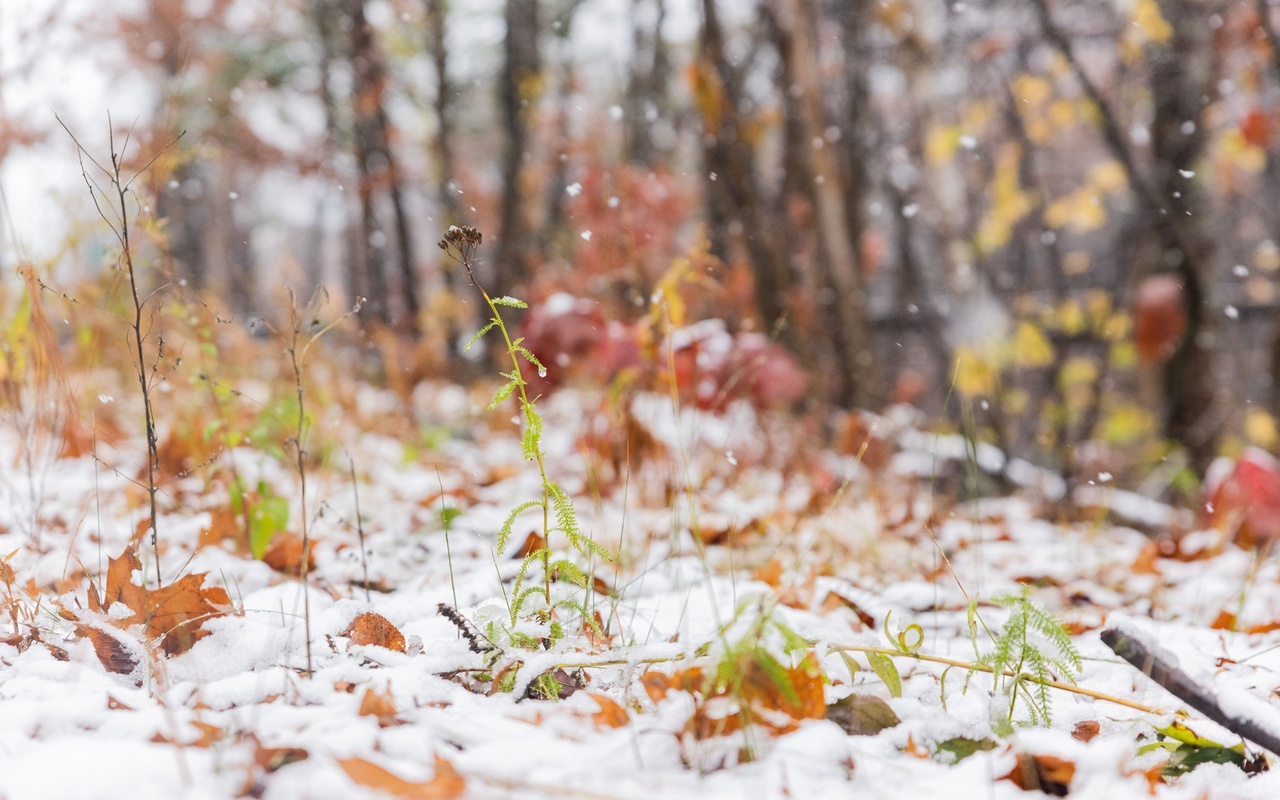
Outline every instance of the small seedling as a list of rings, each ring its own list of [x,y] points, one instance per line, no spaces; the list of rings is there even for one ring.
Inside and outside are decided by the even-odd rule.
[[[544,422],[528,392],[522,369],[533,367],[541,377],[547,375],[546,367],[518,339],[512,339],[500,311],[502,307],[521,309],[528,307],[523,301],[507,296],[494,298],[477,282],[473,270],[475,254],[482,241],[482,235],[475,227],[449,228],[439,246],[451,258],[463,266],[472,285],[480,292],[491,314],[489,321],[474,335],[466,347],[470,347],[487,333],[496,329],[501,335],[512,366],[511,371],[501,373],[507,380],[496,392],[489,407],[493,409],[514,397],[518,405],[522,422],[522,451],[526,460],[536,462],[542,488],[541,496],[521,503],[511,510],[497,535],[497,551],[500,555],[507,547],[517,518],[526,511],[540,510],[542,518],[542,534],[526,555],[517,574],[509,607],[513,630],[526,602],[533,596],[540,595],[544,606],[537,613],[538,621],[550,625],[540,641],[548,647],[564,635],[563,628],[551,618],[554,607],[564,607],[578,612],[587,625],[594,624],[584,604],[571,598],[552,599],[552,584],[559,580],[585,589],[591,584],[588,574],[568,558],[553,558],[550,543],[551,534],[558,531],[566,538],[573,552],[587,559],[595,557],[610,561],[609,553],[580,528],[572,500],[562,487],[549,477],[542,446]],[[541,585],[526,586],[526,577],[533,564],[540,564],[542,573]],[[539,639],[515,633],[518,643],[533,645]]]

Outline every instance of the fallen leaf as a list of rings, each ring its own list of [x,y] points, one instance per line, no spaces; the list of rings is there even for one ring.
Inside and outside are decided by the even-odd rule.
[[[1221,610],[1209,627],[1214,630],[1233,631],[1237,629],[1237,619],[1235,614],[1226,610]]]
[[[1069,787],[1076,768],[1074,762],[1051,755],[1035,755],[1019,753],[1014,768],[1007,774],[998,779],[1007,780],[1025,791],[1038,790],[1051,796],[1064,797],[1069,793]]]
[[[1150,575],[1161,575],[1158,565],[1158,559],[1160,555],[1160,547],[1158,542],[1150,539],[1142,548],[1130,567],[1130,571],[1135,574]]]
[[[856,693],[843,698],[827,707],[826,718],[840,726],[847,734],[855,736],[877,734],[900,723],[900,719],[885,700],[874,695]]]
[[[779,588],[783,574],[783,565],[780,559],[774,558],[768,562],[755,570],[752,575],[753,579],[766,584],[775,589]]]
[[[448,761],[437,755],[435,759],[435,775],[431,780],[423,782],[410,782],[375,764],[361,758],[338,759],[338,763],[352,781],[360,785],[379,790],[402,800],[449,800],[460,797],[466,790],[466,781]]]
[[[138,660],[121,641],[105,631],[84,623],[77,623],[76,630],[79,635],[89,639],[99,660],[107,671],[117,674],[128,675],[133,673],[137,666]]]
[[[527,536],[523,544],[510,556],[514,560],[521,560],[528,557],[531,554],[542,550],[546,548],[546,539],[535,532],[530,532]]]
[[[1073,738],[1086,743],[1090,741],[1100,733],[1100,723],[1095,720],[1084,720],[1076,723],[1071,734]]]
[[[629,721],[629,716],[626,710],[616,702],[604,694],[590,693],[591,698],[600,706],[600,711],[593,715],[593,721],[598,728],[618,728],[627,725]]]
[[[378,692],[371,687],[366,690],[361,702],[358,714],[360,716],[376,716],[381,727],[387,727],[396,723],[396,717],[398,711],[389,687],[384,694]]]
[[[114,696],[108,695],[107,702],[107,708],[110,710],[121,710],[130,711],[134,710],[132,707],[115,698]]]
[[[308,759],[310,754],[306,749],[294,747],[273,748],[264,746],[255,735],[250,734],[246,737],[254,744],[254,762],[268,772],[273,772],[288,764]]]
[[[206,620],[226,613],[231,607],[230,599],[225,590],[218,587],[202,587],[207,573],[191,573],[158,590],[132,584],[132,572],[141,569],[141,563],[132,544],[117,558],[109,559],[106,582],[102,599],[91,585],[88,598],[90,609],[103,614],[118,601],[134,613],[116,621],[123,626],[142,623],[149,638],[160,638],[162,648],[171,655],[186,651],[206,633],[199,628]]]
[[[350,638],[352,645],[374,645],[402,653],[406,652],[406,639],[399,629],[385,617],[372,612],[367,612],[355,618],[340,635]]]
[[[273,569],[284,574],[299,577],[303,574],[301,568],[304,547],[302,537],[291,534],[274,536],[270,545],[263,555],[262,561]],[[312,571],[315,566],[314,541],[308,543],[307,571]]]

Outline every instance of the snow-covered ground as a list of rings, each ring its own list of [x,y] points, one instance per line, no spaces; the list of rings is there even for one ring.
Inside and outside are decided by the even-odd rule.
[[[167,631],[129,622],[140,586],[156,592],[149,546],[139,572],[111,571],[143,516],[133,440],[117,446],[119,473],[92,458],[54,459],[51,442],[5,429],[0,517],[0,602],[0,798],[341,797],[743,797],[1013,798],[1025,792],[1007,776],[1030,763],[1076,798],[1276,797],[1280,776],[1210,762],[1166,784],[1156,778],[1166,751],[1140,752],[1183,705],[1113,654],[1097,637],[1101,626],[1120,623],[1173,653],[1190,675],[1266,725],[1277,715],[1280,656],[1272,633],[1236,633],[1210,627],[1224,610],[1259,631],[1280,618],[1280,567],[1229,545],[1219,555],[1191,560],[1154,556],[1147,536],[1084,514],[1064,524],[1066,506],[1030,495],[957,504],[932,496],[922,469],[965,469],[902,414],[878,423],[891,457],[874,470],[845,455],[802,446],[784,423],[740,405],[719,416],[674,409],[665,396],[638,395],[633,404],[636,422],[653,438],[620,475],[587,444],[610,420],[599,397],[567,390],[544,400],[547,461],[576,504],[584,528],[619,558],[594,564],[597,592],[560,588],[599,614],[603,634],[583,628],[572,611],[556,611],[568,634],[547,650],[532,610],[516,628],[536,637],[520,648],[503,631],[520,558],[494,552],[495,535],[511,507],[538,494],[537,470],[521,459],[516,427],[459,386],[421,386],[412,409],[388,394],[362,388],[344,426],[321,424],[319,438],[337,441],[328,467],[313,469],[307,492],[316,563],[310,575],[310,676],[301,583],[207,532],[227,501],[225,484],[197,474],[170,485],[161,494],[161,574],[170,586],[182,575],[223,613],[191,623],[205,632],[188,650],[156,641]],[[921,656],[969,662],[992,645],[986,633],[969,634],[967,593],[993,634],[1007,614],[989,600],[1022,584],[1067,624],[1084,660],[1078,684],[1094,696],[1051,690],[1052,723],[994,733],[1007,702],[989,675],[898,655],[901,695],[896,698],[861,648],[892,649],[885,627]],[[245,447],[222,455],[249,487],[264,481],[292,503],[291,531],[299,527],[296,476],[276,457]],[[415,415],[443,433],[427,448],[357,429]],[[851,735],[841,707],[880,712],[881,706],[893,710],[869,735]],[[1199,736],[1231,747],[1239,738],[1195,714],[1182,721]],[[559,677],[564,699],[530,698],[524,688],[546,673]],[[355,463],[366,557],[362,557],[347,456]],[[751,664],[761,650],[786,674],[778,682]],[[536,512],[518,520],[511,547],[541,525]],[[719,663],[735,690],[717,693],[709,681]]]

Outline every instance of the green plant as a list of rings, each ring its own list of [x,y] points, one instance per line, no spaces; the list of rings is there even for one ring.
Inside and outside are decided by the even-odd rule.
[[[989,668],[995,677],[996,688],[1008,700],[1008,710],[997,720],[998,734],[1010,732],[1017,701],[1022,698],[1028,713],[1030,724],[1051,723],[1051,709],[1050,686],[1056,679],[1054,674],[1073,685],[1082,667],[1080,655],[1061,621],[1031,598],[1027,586],[1019,594],[1005,593],[993,598],[994,602],[1010,611],[1009,619],[993,639],[994,647],[989,653],[978,655],[977,664]],[[977,635],[976,602],[971,601],[968,615],[970,634],[976,645]]]
[[[493,298],[476,280],[473,269],[475,253],[482,241],[482,235],[476,228],[452,226],[438,245],[448,256],[463,266],[472,285],[480,292],[490,312],[490,320],[468,341],[467,349],[495,328],[500,333],[512,366],[511,371],[501,373],[507,380],[496,392],[489,406],[491,410],[514,398],[519,407],[523,427],[521,441],[523,457],[537,464],[542,490],[540,497],[522,502],[510,511],[498,533],[496,547],[500,555],[508,545],[516,519],[526,511],[540,510],[542,518],[542,534],[528,550],[517,574],[509,604],[510,622],[513,630],[529,597],[540,595],[544,606],[537,615],[540,622],[548,623],[547,635],[540,638],[547,647],[563,636],[563,628],[553,618],[552,611],[560,606],[578,612],[587,624],[594,624],[585,604],[569,597],[552,600],[552,583],[560,581],[585,589],[591,584],[588,574],[569,558],[555,558],[550,547],[551,534],[557,531],[565,537],[572,551],[587,559],[595,557],[610,561],[609,553],[580,528],[572,500],[562,487],[549,477],[542,447],[543,419],[529,395],[523,373],[522,360],[545,377],[547,368],[517,339],[512,338],[500,311],[502,307],[521,309],[528,307],[523,301],[507,296]],[[526,585],[529,571],[536,563],[542,567],[541,585]],[[521,646],[533,646],[538,639],[512,631],[513,642]]]
[[[321,285],[314,292],[305,305],[299,308],[293,291],[289,292],[289,328],[282,336],[285,342],[285,352],[288,356],[297,413],[291,436],[284,443],[286,451],[291,450],[291,460],[299,481],[299,504],[302,544],[299,571],[303,586],[307,676],[313,675],[310,629],[310,599],[306,590],[310,557],[310,536],[307,503],[306,436],[310,420],[306,409],[304,371],[307,356],[313,346],[327,333],[347,318],[359,312],[363,300],[358,298],[353,307],[328,323],[321,322],[321,311],[328,298],[327,290]],[[263,323],[273,334],[282,334],[263,319]],[[265,552],[266,542],[261,544]]]

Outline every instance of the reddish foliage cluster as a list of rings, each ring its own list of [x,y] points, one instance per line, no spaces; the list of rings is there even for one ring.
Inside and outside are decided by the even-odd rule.
[[[683,400],[705,410],[722,410],[734,400],[746,399],[759,409],[787,408],[805,396],[808,380],[794,358],[782,347],[758,332],[729,333],[721,320],[706,320],[674,331],[665,346],[653,347],[650,327],[645,322],[629,325],[607,320],[599,304],[559,292],[530,310],[518,332],[525,346],[548,368],[547,376],[526,375],[535,394],[547,393],[572,378],[610,380],[628,368],[674,382]]]
[[[1172,275],[1162,274],[1145,278],[1137,288],[1134,306],[1135,329],[1134,342],[1141,360],[1146,363],[1158,363],[1170,358],[1180,345],[1187,328],[1187,318],[1183,299],[1184,290],[1180,281]]]
[[[1264,451],[1252,447],[1233,463],[1226,460],[1215,462],[1206,481],[1206,513],[1210,523],[1233,534],[1239,543],[1246,545],[1263,545],[1280,540],[1280,461]]]

